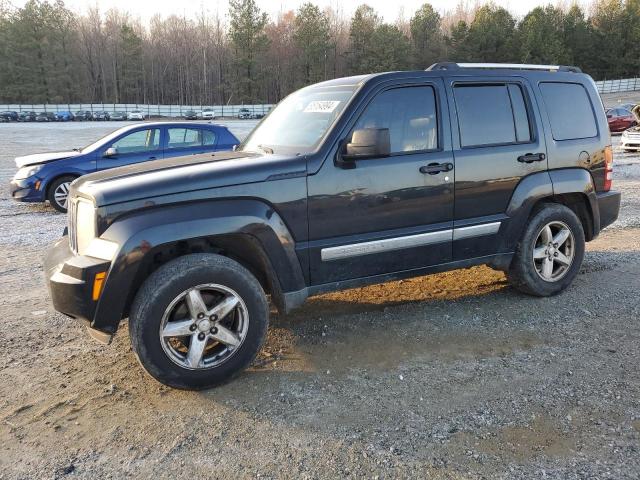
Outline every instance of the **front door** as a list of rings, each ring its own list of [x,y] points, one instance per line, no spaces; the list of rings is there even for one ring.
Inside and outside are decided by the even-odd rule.
[[[451,249],[453,209],[453,159],[448,128],[449,119],[440,79],[383,88],[371,93],[368,102],[351,126],[345,141],[350,140],[353,130],[367,128],[388,128],[390,134],[391,154],[384,158],[358,159],[354,169],[341,168],[331,159],[327,159],[317,174],[308,177],[309,245],[310,280],[313,285],[404,271],[451,261]]]
[[[161,129],[157,128],[147,128],[145,129],[136,130],[120,137],[110,144],[103,147],[100,153],[97,164],[98,170],[102,170],[135,163],[159,159],[163,158],[161,143]]]

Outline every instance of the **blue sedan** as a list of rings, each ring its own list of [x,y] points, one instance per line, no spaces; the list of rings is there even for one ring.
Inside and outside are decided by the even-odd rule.
[[[88,173],[146,161],[231,149],[240,142],[226,127],[221,125],[186,122],[174,123],[158,122],[130,125],[119,129],[84,148],[63,152],[56,152],[30,155],[16,158],[16,164],[19,169],[10,184],[11,195],[14,200],[25,202],[43,202],[47,200],[57,211],[66,212],[69,185],[75,178]]]

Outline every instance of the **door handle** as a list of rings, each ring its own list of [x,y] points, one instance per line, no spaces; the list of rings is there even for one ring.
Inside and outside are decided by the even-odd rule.
[[[156,160],[156,157],[155,156],[151,156],[147,159],[150,160]]]
[[[419,169],[420,172],[424,174],[429,174],[434,175],[443,172],[448,172],[452,170],[454,166],[453,163],[448,162],[446,163],[432,163],[425,166],[421,166]]]
[[[538,161],[543,161],[546,159],[546,155],[543,153],[527,153],[523,155],[522,155],[517,158],[518,162],[525,163],[532,163]]]

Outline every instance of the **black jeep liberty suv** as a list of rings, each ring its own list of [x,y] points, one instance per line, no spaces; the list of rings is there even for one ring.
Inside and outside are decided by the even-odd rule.
[[[621,194],[612,191],[612,149],[606,117],[593,80],[575,67],[558,66],[438,63],[423,71],[382,73],[333,80],[306,87],[288,96],[260,123],[236,151],[166,159],[122,167],[81,177],[71,185],[68,233],[47,252],[45,267],[51,297],[57,311],[88,322],[90,335],[107,343],[127,316],[132,347],[145,370],[162,383],[178,388],[197,389],[218,385],[251,364],[265,339],[269,316],[268,295],[279,312],[287,312],[315,294],[480,264],[503,270],[514,287],[531,295],[550,296],[565,290],[580,270],[586,244],[617,218]]]

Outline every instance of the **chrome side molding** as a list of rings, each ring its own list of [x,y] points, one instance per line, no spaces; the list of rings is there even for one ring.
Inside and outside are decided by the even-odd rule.
[[[325,248],[321,249],[321,261],[333,261],[352,257],[361,256],[433,244],[442,243],[449,241],[494,234],[499,231],[501,221],[489,223],[425,233],[391,238]]]
[[[501,222],[493,222],[491,223],[483,224],[465,227],[455,228],[453,232],[453,241],[457,240],[480,236],[496,234],[500,228]]]
[[[366,255],[426,245],[451,241],[453,233],[452,229],[439,231],[386,239],[326,248],[321,249],[321,257],[322,261],[330,261],[357,256]]]

